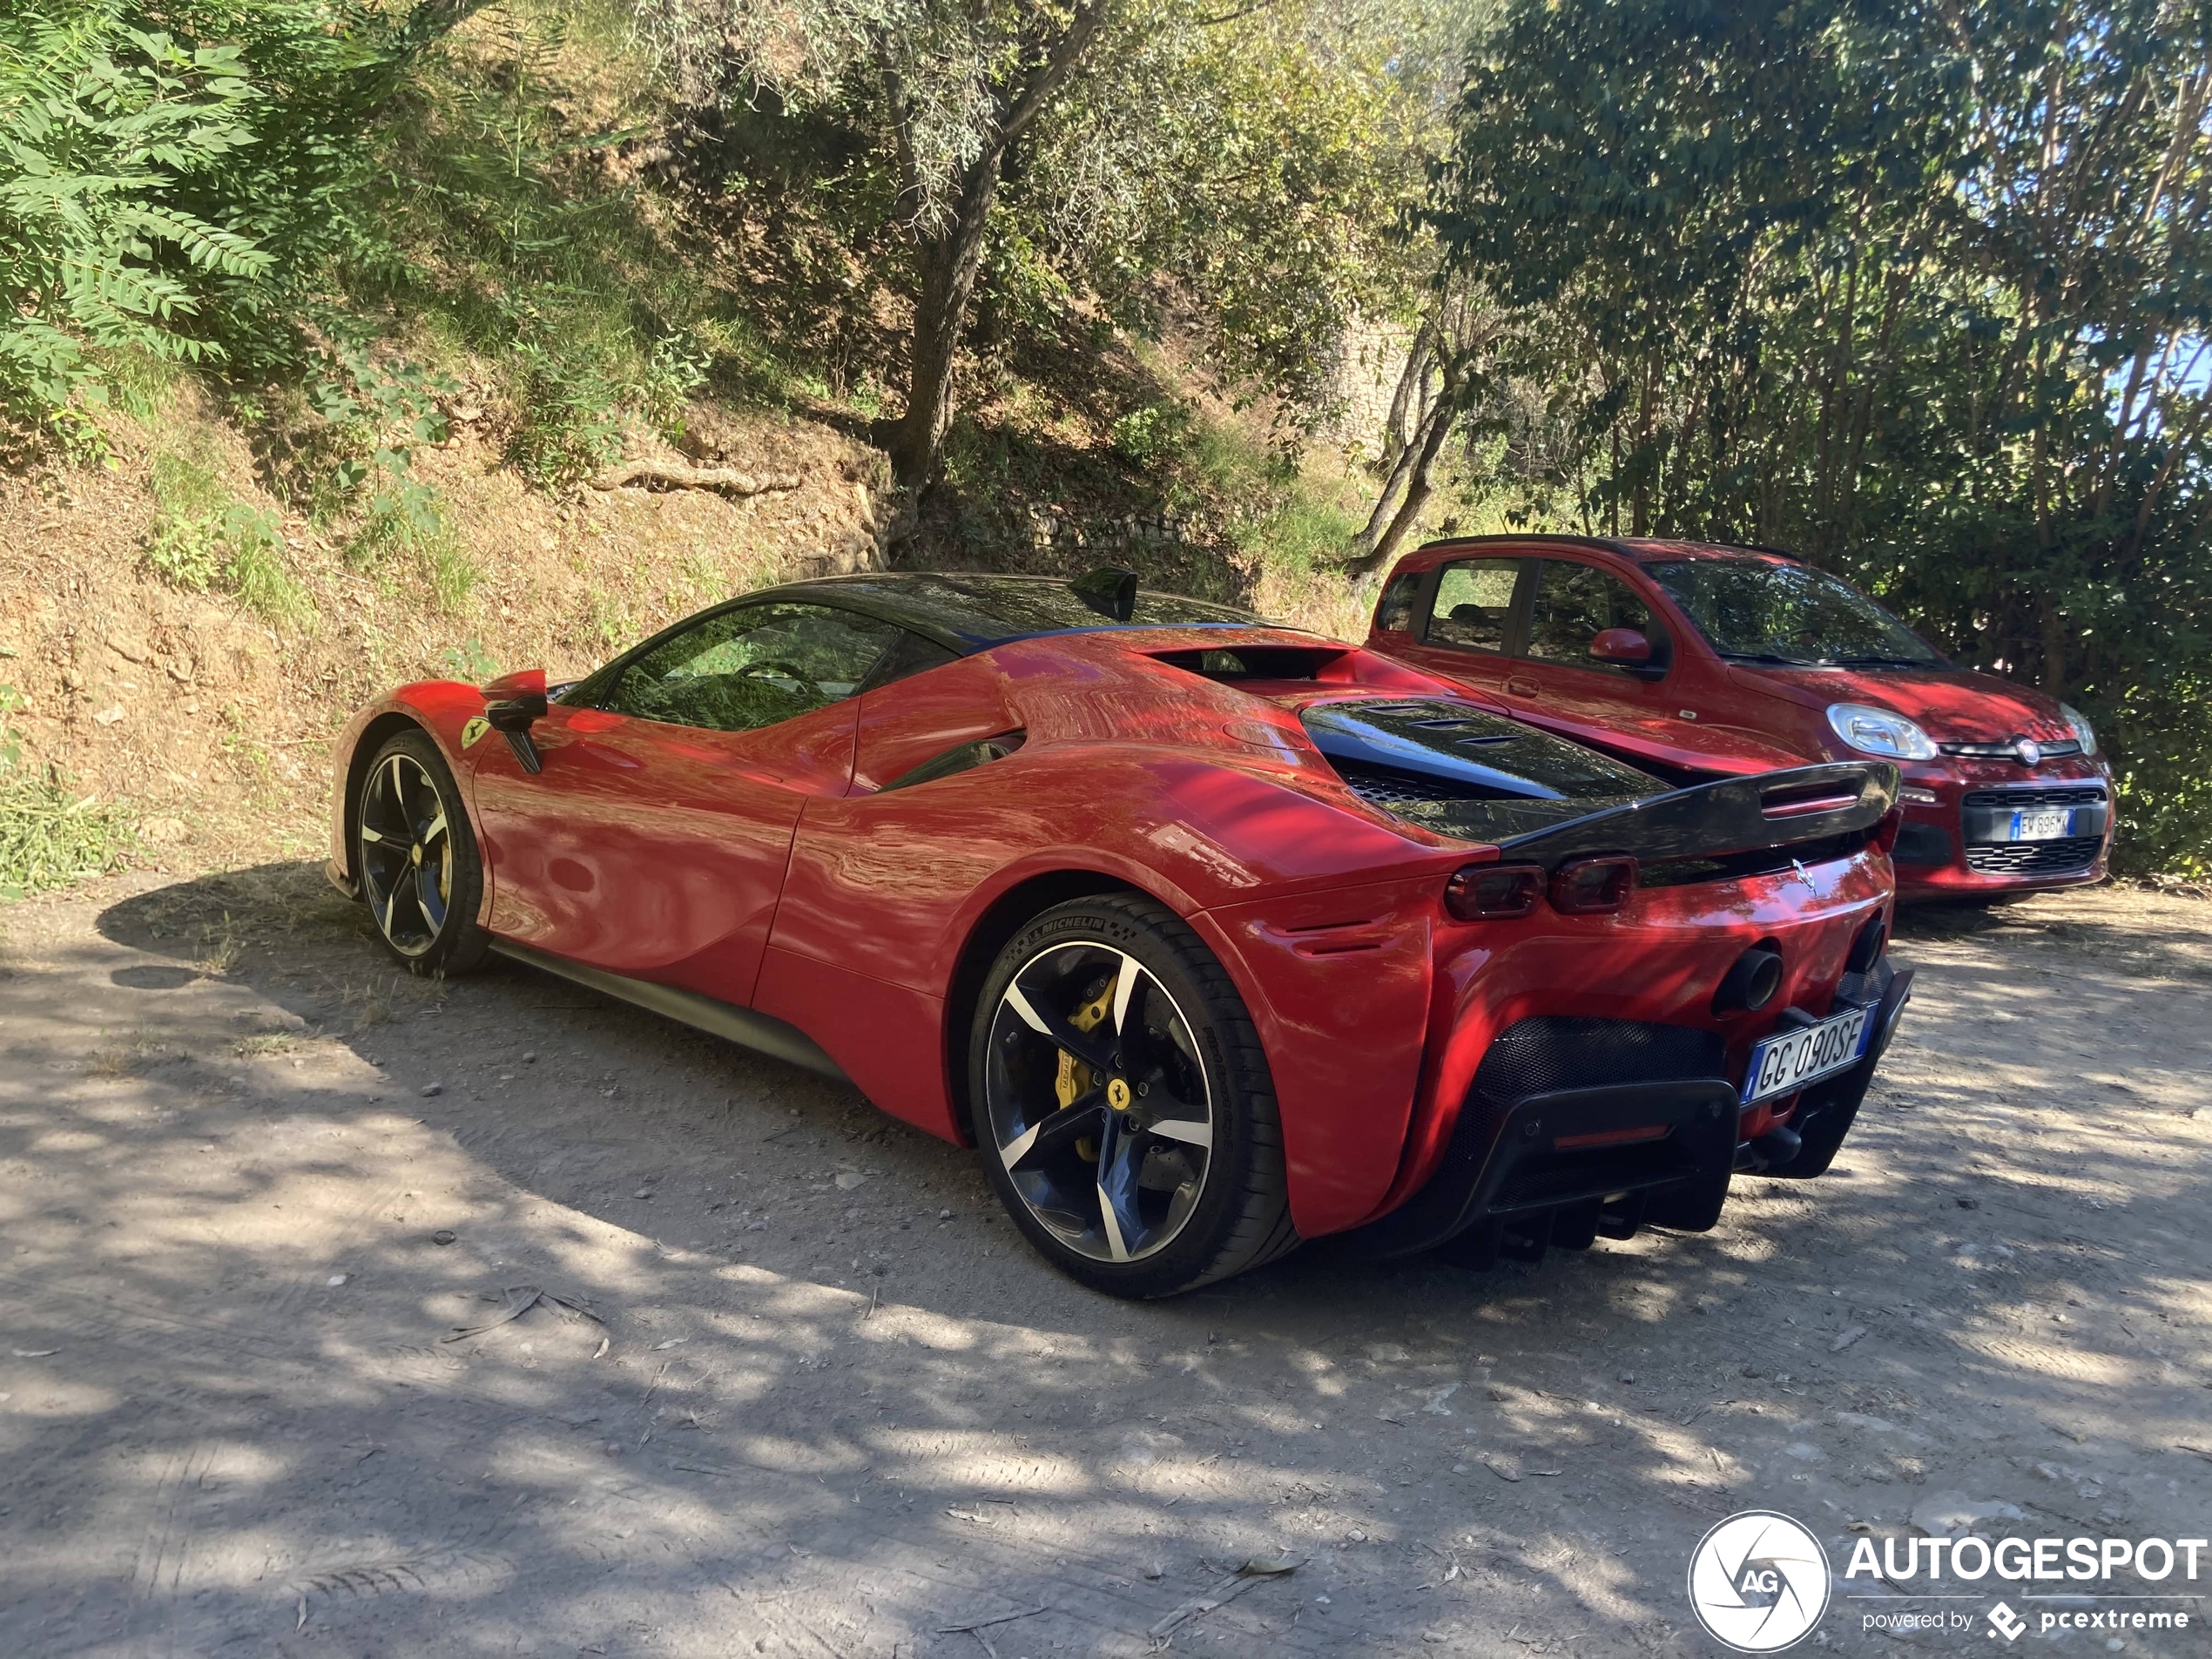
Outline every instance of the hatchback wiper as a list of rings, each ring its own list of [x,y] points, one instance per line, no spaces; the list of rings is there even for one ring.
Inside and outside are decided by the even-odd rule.
[[[1944,664],[1926,659],[1878,656],[1822,658],[1823,664],[1851,667],[1892,666],[1912,668],[1939,668]]]
[[[1716,653],[1727,661],[1795,666],[1815,666],[1822,664],[1811,659],[1805,659],[1770,652],[1757,652],[1722,651]]]

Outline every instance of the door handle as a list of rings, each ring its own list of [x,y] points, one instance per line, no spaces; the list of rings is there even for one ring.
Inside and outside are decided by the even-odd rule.
[[[1541,694],[1541,685],[1531,678],[1515,676],[1507,678],[1505,687],[1508,693],[1514,696],[1533,698]]]

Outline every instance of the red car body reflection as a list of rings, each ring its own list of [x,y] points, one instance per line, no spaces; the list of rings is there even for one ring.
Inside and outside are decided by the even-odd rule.
[[[1895,772],[1878,763],[1824,770],[1809,817],[1757,781],[1695,799],[1646,779],[1639,800],[1595,818],[1532,798],[1537,832],[1481,841],[1434,828],[1377,801],[1419,774],[1345,759],[1393,718],[1445,726],[1479,711],[1450,683],[1371,651],[1267,625],[1100,625],[952,643],[938,664],[755,731],[706,731],[552,699],[529,730],[539,769],[482,728],[488,699],[543,690],[543,677],[405,685],[357,715],[340,742],[331,873],[354,891],[353,808],[367,760],[394,732],[416,726],[433,738],[464,792],[486,869],[480,922],[526,960],[739,1009],[823,1057],[883,1109],[948,1140],[974,1138],[963,1061],[982,968],[1023,919],[1073,894],[1135,889],[1183,917],[1227,970],[1262,1037],[1278,1101],[1295,1227],[1305,1238],[1354,1231],[1380,1253],[1427,1247],[1474,1231],[1489,1248],[1587,1243],[1589,1231],[1710,1225],[1730,1166],[1817,1174],[1834,1154],[1789,1133],[1816,1091],[1737,1103],[1753,1045],[1858,998],[1877,1011],[1864,1062],[1821,1097],[1839,1141],[1903,1000],[1905,980],[1881,956],[1892,890]],[[1677,1031],[1710,1058],[1692,1071],[1720,1162],[1702,1163],[1697,1201],[1651,1205],[1558,1176],[1517,1211],[1494,1193],[1471,1215],[1465,1172],[1477,1074],[1502,1034],[1542,1023],[1572,1049],[1579,1029]],[[1642,858],[1647,879],[1613,912],[1460,921],[1442,903],[1453,873],[1501,858],[1568,859],[1574,837]],[[899,615],[899,577],[800,583],[776,593]],[[1757,1008],[1719,1006],[1722,982],[1755,947],[1779,956],[1779,981]],[[914,786],[916,769],[1011,732],[1019,747]],[[1575,1088],[1680,1089],[1682,1075],[1639,1076],[1633,1058]],[[1523,727],[1454,738],[1485,756],[1511,752]],[[1577,1132],[1601,1149],[1634,1136],[1601,1127]]]

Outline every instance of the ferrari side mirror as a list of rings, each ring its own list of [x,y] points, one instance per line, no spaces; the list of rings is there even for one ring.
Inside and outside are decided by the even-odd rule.
[[[484,717],[494,729],[505,732],[527,732],[531,725],[546,716],[549,711],[548,698],[541,692],[487,702]]]
[[[491,728],[502,733],[519,764],[530,774],[542,771],[542,759],[530,736],[530,727],[549,713],[544,671],[532,670],[503,678],[483,688],[487,699],[482,718]]]

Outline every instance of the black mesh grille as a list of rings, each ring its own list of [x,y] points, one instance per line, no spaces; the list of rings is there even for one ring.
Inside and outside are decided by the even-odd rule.
[[[1716,1078],[1725,1074],[1724,1046],[1719,1034],[1656,1023],[1541,1015],[1519,1021],[1492,1042],[1478,1070],[1471,1092],[1504,1108],[1531,1094],[1596,1086]]]
[[[2077,786],[1974,791],[1964,795],[1964,805],[1968,807],[2006,809],[2031,809],[2100,805],[2106,801],[2106,790],[2100,784]]]
[[[1499,792],[1434,776],[1339,761],[1334,762],[1336,769],[1356,794],[1380,810],[1396,813],[1408,806],[1496,799]]]
[[[2094,864],[2101,845],[2101,837],[2080,837],[2047,841],[1968,844],[1965,858],[1969,868],[1982,873],[2032,874],[2060,874],[2087,869]]]

